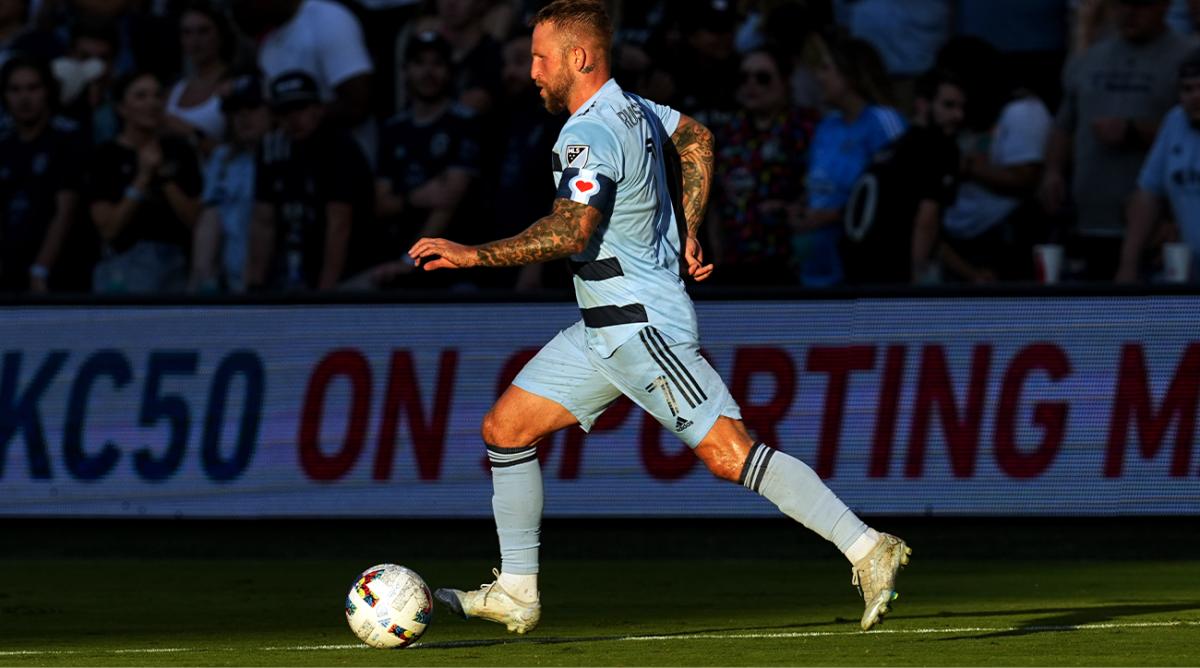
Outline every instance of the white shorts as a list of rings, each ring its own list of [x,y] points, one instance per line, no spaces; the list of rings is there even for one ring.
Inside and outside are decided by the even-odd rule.
[[[588,431],[600,415],[623,394],[652,415],[667,429],[693,448],[704,438],[721,415],[741,420],[740,410],[719,375],[703,357],[696,341],[676,342],[650,325],[624,343],[608,358],[601,357],[586,346],[585,326],[581,321],[559,333],[526,364],[513,382],[517,387],[560,404],[574,415],[583,429]]]

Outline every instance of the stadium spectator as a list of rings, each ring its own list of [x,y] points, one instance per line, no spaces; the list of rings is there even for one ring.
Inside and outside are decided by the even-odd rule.
[[[88,189],[91,216],[104,244],[104,254],[94,271],[93,288],[98,293],[143,293],[182,291],[187,281],[187,249],[200,206],[201,178],[197,156],[187,139],[164,133],[165,119],[162,87],[156,76],[144,71],[123,77],[112,87],[123,128],[114,140],[97,147],[89,168]]]
[[[119,33],[111,22],[98,19],[81,18],[72,28],[70,45],[67,54],[52,63],[53,71],[62,84],[63,91],[61,96],[64,106],[64,113],[77,121],[93,145],[99,145],[115,138],[120,128],[116,107],[110,88],[114,70],[114,62],[119,44]]]
[[[737,23],[737,13],[732,0],[702,0],[695,6],[688,5],[677,17],[683,41],[668,53],[666,69],[674,85],[673,106],[709,127],[726,121],[736,109],[735,92],[739,82],[740,56],[734,48],[734,33]]]
[[[956,22],[959,35],[981,39],[1003,54],[1007,78],[1029,89],[1052,105],[1057,103],[1061,89],[1061,71],[1068,47],[1068,18],[1067,3],[1063,0],[956,0]]]
[[[69,20],[86,19],[111,24],[117,34],[117,47],[113,55],[113,76],[118,77],[135,72],[151,72],[161,81],[172,81],[180,75],[181,59],[178,29],[178,11],[182,3],[172,0],[71,0],[65,3],[67,10],[66,16]]]
[[[1190,56],[1179,66],[1179,104],[1168,113],[1140,174],[1136,191],[1128,211],[1128,222],[1117,279],[1121,282],[1137,281],[1143,253],[1164,211],[1164,204],[1168,204],[1178,227],[1179,236],[1189,249],[1191,258],[1190,277],[1193,281],[1200,277],[1197,260],[1200,256],[1200,50]]]
[[[1028,90],[1014,85],[1006,67],[1007,58],[991,45],[976,38],[957,38],[944,50],[940,60],[958,63],[964,73],[966,87],[973,111],[969,116],[969,126],[960,141],[963,151],[957,195],[943,216],[941,254],[943,266],[956,279],[977,283],[1022,278],[1032,275],[1032,241],[1041,231],[1032,204],[1045,161],[1046,145],[1053,120],[1044,103]]]
[[[202,155],[208,156],[218,143],[224,139],[226,124],[222,113],[219,89],[226,80],[236,46],[235,37],[225,15],[203,0],[192,0],[181,14],[179,32],[186,74],[170,89],[166,105],[168,129],[181,136],[192,138]]]
[[[1115,0],[1072,0],[1068,19],[1069,29],[1068,41],[1069,47],[1069,56],[1073,58],[1085,52],[1099,41],[1111,36],[1114,28],[1113,10]]]
[[[256,164],[255,199],[245,280],[247,289],[269,289],[293,291],[334,289],[345,278],[368,267],[375,253],[373,179],[366,159],[349,133],[327,116],[318,82],[303,70],[293,70],[271,80],[269,100],[281,126],[265,136]]]
[[[272,81],[286,72],[303,71],[317,84],[328,120],[351,130],[368,160],[373,160],[377,139],[377,128],[371,115],[371,79],[373,67],[360,24],[350,11],[333,0],[244,0],[234,5],[235,17],[248,34],[260,36],[258,62],[265,79]]]
[[[0,290],[42,293],[74,282],[62,280],[74,267],[62,265],[64,247],[76,218],[82,182],[81,158],[87,145],[73,122],[54,115],[57,98],[56,83],[47,65],[41,61],[17,55],[8,59],[0,70],[0,89],[3,107],[12,123],[0,132],[0,236]]]
[[[62,46],[50,33],[36,28],[29,19],[30,7],[32,3],[27,0],[0,0],[0,65],[14,55],[19,53],[47,61],[62,54]]]
[[[835,13],[841,23],[851,34],[872,44],[879,53],[897,94],[906,109],[911,101],[915,78],[932,67],[938,50],[948,40],[951,26],[951,0],[908,0],[902,3],[891,0],[834,0]]]
[[[452,96],[462,105],[480,114],[486,114],[493,109],[501,93],[501,44],[487,31],[487,0],[436,0],[435,13],[418,18],[409,28],[398,36],[396,44],[397,71],[403,73],[409,42],[429,32],[437,32],[451,47],[453,69]],[[410,87],[403,81],[397,81],[396,111],[408,109]]]
[[[495,187],[491,197],[495,235],[507,237],[519,232],[550,209],[555,193],[554,183],[545,177],[546,156],[552,153],[555,139],[563,123],[563,119],[547,113],[531,77],[531,39],[528,33],[522,33],[508,40],[503,47],[504,67],[502,73],[504,92],[497,117],[499,144],[494,151],[488,151],[494,158],[487,163],[494,166],[495,179],[484,179],[485,184],[494,180]],[[519,290],[569,286],[570,282],[565,264],[549,265],[538,262],[518,269],[514,286]]]
[[[467,196],[475,182],[481,163],[479,131],[471,110],[457,103],[452,95],[454,74],[450,45],[436,32],[426,32],[409,41],[405,60],[406,82],[409,89],[410,109],[390,119],[381,132],[380,161],[376,185],[376,210],[379,217],[387,222],[385,247],[395,260],[378,268],[371,276],[378,285],[387,285],[401,275],[410,273],[413,264],[401,259],[404,250],[420,237],[438,237],[448,233],[472,239],[482,236],[477,216],[483,212],[467,204]],[[413,278],[424,286],[430,276],[420,271]]]
[[[230,131],[229,141],[216,147],[207,163],[204,176],[204,189],[201,200],[203,208],[193,236],[192,270],[190,287],[193,291],[209,293],[221,291],[239,293],[245,290],[243,275],[246,264],[250,225],[254,210],[257,150],[270,127],[271,117],[263,95],[262,82],[257,75],[246,74],[233,79],[228,93],[221,98],[220,105]]]
[[[814,3],[793,0],[770,0],[763,3],[765,14],[762,27],[763,44],[790,55],[792,76],[789,82],[793,106],[801,108],[819,108],[822,103],[821,89],[812,64],[819,62],[823,56],[824,41],[820,36],[832,22]]]
[[[792,107],[789,87],[790,57],[780,52],[758,48],[742,57],[741,83],[737,91],[741,108],[730,120],[714,129],[716,150],[714,188],[710,202],[708,228],[710,255],[719,267],[713,280],[726,285],[794,285],[797,281],[792,261],[792,228],[788,219],[788,208],[803,207],[805,174],[808,167],[808,154],[818,116],[813,110]]]
[[[939,68],[920,77],[915,88],[915,124],[891,146],[878,153],[870,166],[855,186],[845,217],[846,234],[843,254],[848,282],[852,284],[924,283],[932,280],[942,214],[955,198],[960,158],[957,138],[963,125],[968,98],[958,75]]]
[[[1124,227],[1123,212],[1161,120],[1176,98],[1175,71],[1189,50],[1190,40],[1169,31],[1165,25],[1166,0],[1118,0],[1115,8],[1119,33],[1094,45],[1069,65],[1064,76],[1065,90],[1047,152],[1042,194],[1047,211],[1055,214],[1067,205],[1068,194],[1073,195],[1076,217],[1075,236],[1067,248],[1069,255],[1086,261],[1082,277],[1094,280],[1108,280],[1116,273]],[[1068,193],[1067,179],[1069,168],[1074,176]]]
[[[853,187],[876,153],[890,144],[905,131],[905,121],[894,108],[887,106],[891,99],[888,80],[878,55],[870,44],[855,38],[838,38],[822,46],[822,57],[816,72],[825,102],[832,109],[819,124],[814,135],[807,181],[808,207],[790,207],[789,216],[798,234],[793,236],[793,260],[799,263],[802,283],[808,286],[829,286],[841,283],[844,277],[839,248],[843,228],[844,211]]]

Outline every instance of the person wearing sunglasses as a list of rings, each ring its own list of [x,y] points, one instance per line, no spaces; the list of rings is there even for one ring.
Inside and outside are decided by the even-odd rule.
[[[709,242],[721,271],[714,274],[717,283],[728,285],[795,285],[797,280],[792,264],[792,231],[788,221],[789,208],[803,210],[804,174],[808,165],[809,148],[818,117],[815,110],[793,107],[788,82],[791,75],[790,58],[774,49],[759,48],[742,57],[737,95],[740,109],[729,121],[716,127],[716,182],[708,226]]]

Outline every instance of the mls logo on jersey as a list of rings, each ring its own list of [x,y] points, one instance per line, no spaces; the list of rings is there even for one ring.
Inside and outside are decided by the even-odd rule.
[[[565,148],[565,154],[567,161],[567,167],[583,168],[587,164],[587,160],[589,155],[589,146],[585,145],[567,145]]]

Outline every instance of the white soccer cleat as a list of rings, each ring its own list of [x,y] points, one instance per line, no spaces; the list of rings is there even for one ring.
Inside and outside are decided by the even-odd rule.
[[[454,589],[443,588],[435,590],[434,597],[465,619],[472,618],[484,619],[505,625],[508,631],[523,634],[533,630],[540,620],[540,604],[539,600],[529,601],[522,601],[506,591],[499,585],[499,572],[494,568],[492,572],[497,581],[482,585],[480,589],[465,592]]]
[[[912,550],[899,538],[889,534],[881,534],[881,539],[873,549],[862,559],[852,566],[852,584],[858,588],[864,599],[865,609],[861,622],[861,628],[866,631],[877,625],[890,610],[890,603],[900,595],[895,591],[895,580],[899,570],[909,563]]]

